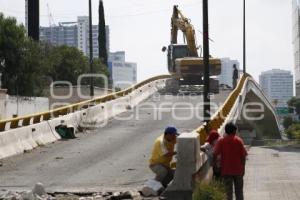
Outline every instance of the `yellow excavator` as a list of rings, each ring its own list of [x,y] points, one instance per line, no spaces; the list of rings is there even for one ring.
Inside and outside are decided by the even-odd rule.
[[[168,66],[169,73],[172,75],[172,78],[167,81],[166,86],[166,90],[173,93],[177,93],[179,90],[181,85],[203,85],[204,83],[203,79],[204,73],[204,61],[202,57],[198,53],[198,49],[196,43],[194,26],[191,23],[190,19],[186,18],[178,8],[179,7],[175,5],[173,8],[173,14],[171,20],[171,43],[167,48],[163,46],[163,51],[167,50]],[[210,58],[210,92],[213,93],[219,93],[219,85],[217,80],[211,77],[211,76],[215,76],[220,75],[221,71],[221,60],[216,58]],[[178,30],[182,30],[186,44],[178,44],[177,42]]]

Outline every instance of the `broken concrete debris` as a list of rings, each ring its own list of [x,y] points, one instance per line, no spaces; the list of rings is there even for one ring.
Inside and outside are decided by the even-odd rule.
[[[159,198],[149,197],[144,197],[137,191],[133,191],[111,192],[102,192],[90,193],[92,192],[86,193],[73,193],[61,192],[47,193],[45,188],[43,184],[41,183],[36,183],[32,190],[28,191],[11,191],[4,189],[0,190],[0,200],[72,200],[127,200],[152,200],[157,199]]]

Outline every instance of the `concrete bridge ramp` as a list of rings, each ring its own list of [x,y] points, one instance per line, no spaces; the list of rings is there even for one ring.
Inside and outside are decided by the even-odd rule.
[[[192,132],[181,135],[178,139],[178,157],[177,166],[174,179],[164,193],[163,196],[171,200],[182,199],[187,200],[191,200],[194,187],[196,183],[210,180],[211,176],[211,167],[205,155],[200,151],[199,146],[204,143],[204,137],[209,129],[217,129],[221,134],[225,134],[225,124],[229,122],[233,122],[237,124],[239,128],[239,133],[244,139],[247,144],[251,144],[253,139],[268,138],[281,138],[281,133],[275,110],[270,102],[258,85],[250,76],[244,75],[240,80],[236,89],[229,94],[228,98],[215,114],[209,123],[202,126]]]
[[[248,77],[245,82],[243,88],[240,93],[231,110],[225,121],[227,122],[232,121],[238,125],[239,131],[242,137],[246,140],[248,144],[251,143],[251,139],[282,139],[282,133],[276,112],[272,104],[268,98],[263,92],[258,84],[250,77]],[[223,125],[220,129],[221,133],[225,130]]]
[[[148,179],[152,178],[153,174],[148,168],[148,158],[155,138],[159,136],[167,125],[174,125],[182,132],[186,132],[178,138],[178,162],[174,180],[167,191],[183,194],[186,199],[191,194],[196,181],[210,180],[211,170],[205,154],[201,153],[199,147],[204,141],[208,128],[218,129],[220,133],[224,133],[224,125],[231,120],[239,125],[241,135],[250,145],[254,138],[282,138],[275,111],[270,102],[253,79],[245,74],[241,79],[236,89],[232,91],[221,91],[211,99],[211,103],[218,106],[212,106],[213,115],[207,126],[199,116],[203,116],[203,95],[197,94],[192,96],[163,94],[158,93],[159,86],[164,85],[167,76],[162,76],[145,81],[132,91],[124,91],[116,94],[82,103],[83,109],[78,109],[79,105],[73,105],[54,112],[53,118],[48,117],[50,113],[44,113],[15,120],[0,122],[0,142],[6,143],[1,134],[6,134],[12,131],[29,130],[35,133],[30,133],[27,140],[18,139],[18,143],[8,140],[13,148],[18,147],[18,151],[10,151],[9,156],[21,153],[25,148],[32,149],[38,146],[38,142],[31,139],[47,140],[43,146],[25,154],[3,159],[3,165],[0,169],[1,179],[0,188],[29,188],[37,182],[42,182],[49,188],[56,191],[61,189],[68,190],[99,190],[117,188],[136,187],[140,186]],[[53,127],[62,123],[71,124],[75,126],[84,124],[89,125],[100,119],[106,121],[105,126],[99,126],[92,130],[77,134],[78,138],[74,140],[64,141],[58,141],[53,144],[47,145],[48,142],[53,142],[60,138],[53,131]],[[100,112],[108,108],[108,117]],[[47,132],[51,137],[39,137]],[[114,107],[112,102],[120,102],[118,106]],[[251,110],[244,116],[245,109]],[[34,132],[31,126],[37,126]],[[46,128],[42,129],[41,125],[46,125]],[[6,146],[2,145],[0,151]],[[8,156],[0,154],[3,158]]]

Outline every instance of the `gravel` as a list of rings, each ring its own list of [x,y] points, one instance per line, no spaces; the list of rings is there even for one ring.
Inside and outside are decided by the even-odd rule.
[[[33,188],[32,190],[28,191],[13,191],[4,189],[0,190],[0,200],[154,200],[159,198],[157,197],[143,197],[138,191],[130,190],[132,191],[110,192],[106,192],[84,193],[66,193],[68,192],[58,193],[55,192],[51,193],[47,193],[42,183],[37,183]]]

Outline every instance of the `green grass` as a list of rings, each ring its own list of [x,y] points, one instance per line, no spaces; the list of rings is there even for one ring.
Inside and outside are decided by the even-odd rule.
[[[226,197],[224,185],[222,183],[213,181],[214,182],[212,182],[208,184],[207,183],[199,184],[196,188],[193,194],[193,200],[226,200]]]

